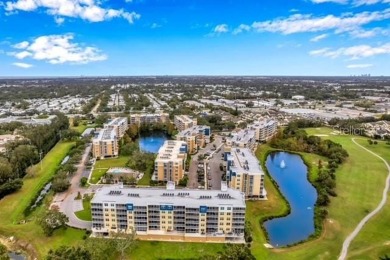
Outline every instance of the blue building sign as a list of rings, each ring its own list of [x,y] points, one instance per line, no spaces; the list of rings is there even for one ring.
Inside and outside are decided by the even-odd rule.
[[[201,214],[202,213],[207,213],[207,211],[208,207],[206,206],[200,206],[199,210]]]
[[[133,207],[134,209],[133,204],[128,204],[126,205],[127,207],[127,211],[133,211]]]
[[[173,211],[173,205],[160,205],[160,210],[163,211]]]

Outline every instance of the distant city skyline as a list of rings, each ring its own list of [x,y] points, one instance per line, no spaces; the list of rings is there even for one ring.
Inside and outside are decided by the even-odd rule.
[[[296,1],[266,0],[231,1],[181,0],[110,0],[106,1],[86,0],[4,0],[0,5],[0,77],[37,76],[126,76],[171,75],[262,75],[343,76],[369,74],[373,76],[389,76],[390,57],[390,0],[300,0]]]

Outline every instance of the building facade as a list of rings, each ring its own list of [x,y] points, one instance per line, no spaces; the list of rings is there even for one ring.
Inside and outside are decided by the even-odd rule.
[[[179,131],[184,131],[184,130],[192,127],[197,125],[197,119],[195,118],[193,118],[187,115],[175,115],[174,118],[174,124],[178,130]]]
[[[168,182],[167,189],[143,188],[124,188],[120,186],[105,186],[97,190],[91,202],[92,218],[92,232],[96,235],[108,235],[112,232],[136,232],[138,239],[198,242],[239,242],[244,243],[245,213],[246,208],[244,194],[237,190],[230,189],[223,185],[220,191],[216,190],[175,190],[174,184]]]
[[[117,130],[112,128],[102,128],[99,133],[97,137],[92,140],[92,149],[93,157],[97,159],[102,159],[110,157],[117,157],[119,154],[119,146],[118,141]]]
[[[155,167],[153,177],[152,179],[158,181],[172,181],[177,183],[184,177],[185,171],[185,165],[187,157],[188,148],[187,143],[182,141],[177,141],[169,140],[164,142],[164,144],[159,150],[157,157],[155,161]]]
[[[261,121],[258,121],[247,127],[254,130],[256,134],[256,141],[263,142],[267,141],[268,140],[274,136],[277,132],[277,128],[278,126],[277,121],[273,120],[265,120]]]
[[[249,149],[245,148],[233,148],[225,154],[226,162],[226,176],[229,187],[233,189],[239,190],[244,193],[247,199],[266,199],[266,191],[264,187],[264,178],[265,176],[259,162]]]
[[[122,138],[127,130],[128,128],[128,121],[127,117],[122,117],[120,118],[116,118],[112,120],[105,124],[104,123],[104,128],[113,129],[115,130],[118,138]]]
[[[192,154],[196,153],[199,149],[199,148],[203,147],[207,144],[210,143],[211,131],[210,126],[198,125],[187,129],[180,132],[176,135],[176,139],[180,141],[184,141],[187,143],[188,149],[188,154]]]
[[[169,114],[165,113],[158,113],[154,114],[134,114],[130,115],[130,124],[134,124],[139,125],[144,124],[161,123],[165,123],[169,121]]]

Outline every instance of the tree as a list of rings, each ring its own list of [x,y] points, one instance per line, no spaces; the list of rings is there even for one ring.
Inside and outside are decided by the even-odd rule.
[[[70,259],[75,260],[90,260],[92,259],[91,254],[86,248],[78,247],[61,246],[61,247],[55,250],[51,250],[49,251],[47,257],[46,255],[46,260],[66,260]]]
[[[113,242],[111,239],[99,238],[88,238],[85,245],[86,249],[91,253],[91,259],[96,260],[101,260],[112,259],[113,251],[115,251],[113,247]]]
[[[85,187],[87,183],[88,179],[89,178],[83,177],[80,179],[80,185],[83,187]]]
[[[14,149],[11,154],[10,161],[11,165],[12,165],[14,170],[18,177],[23,177],[25,174],[25,170],[29,167],[38,162],[39,158],[37,151],[35,147],[31,145],[20,145]]]
[[[132,230],[131,233],[119,232],[113,232],[111,235],[113,242],[115,250],[120,254],[120,260],[125,259],[125,251],[129,252],[130,251],[135,247],[136,243],[137,242],[135,238],[136,232]]]
[[[65,226],[65,224],[69,221],[68,217],[64,214],[56,210],[49,210],[39,219],[38,220],[38,224],[42,227],[43,231],[46,236],[51,236],[55,230]]]
[[[6,158],[4,158],[0,157],[0,184],[2,184],[9,180],[11,178],[13,178],[13,173],[11,164],[10,164]]]
[[[68,189],[70,185],[70,183],[67,177],[63,174],[57,174],[53,180],[52,184],[52,188],[54,192],[62,192]]]

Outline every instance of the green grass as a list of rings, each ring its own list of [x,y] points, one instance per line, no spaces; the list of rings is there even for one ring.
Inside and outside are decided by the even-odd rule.
[[[58,143],[44,158],[42,162],[42,171],[38,163],[32,170],[33,174],[25,177],[23,187],[17,192],[7,196],[0,201],[0,234],[7,236],[13,236],[26,242],[31,244],[37,251],[38,255],[38,259],[42,259],[50,248],[55,248],[61,245],[73,245],[80,241],[85,232],[69,228],[65,230],[57,230],[52,237],[46,237],[36,222],[37,218],[42,214],[49,205],[52,199],[49,195],[44,199],[44,203],[33,212],[26,220],[26,224],[16,224],[19,220],[23,219],[23,212],[30,202],[35,196],[50,179],[54,174],[57,167],[75,143]]]
[[[129,159],[129,157],[125,156],[121,156],[117,158],[110,158],[96,161],[91,177],[90,182],[94,184],[96,184],[100,179],[107,171],[109,168],[114,167],[125,167]]]
[[[74,142],[62,142],[54,146],[52,150],[46,155],[42,161],[42,170],[41,168],[41,163],[34,166],[29,170],[29,174],[25,176],[22,187],[19,191],[12,194],[1,200],[0,201],[0,224],[5,218],[11,222],[15,222],[23,218],[23,212],[29,205],[36,195],[54,175],[58,166],[69,151],[74,146]]]
[[[154,259],[200,259],[207,255],[216,255],[218,252],[223,250],[223,244],[207,243],[192,243],[170,242],[148,241],[139,241],[137,246],[131,254],[131,259],[141,259],[145,260]]]
[[[92,128],[96,126],[94,124],[90,125],[87,124],[88,121],[86,120],[81,120],[78,126],[76,127],[73,126],[71,127],[70,128],[80,133],[81,134],[88,128]]]
[[[148,186],[150,185],[151,175],[146,173],[144,173],[143,177],[139,180],[137,184],[143,186]]]
[[[75,212],[75,214],[79,219],[87,221],[92,221],[91,208],[91,199],[88,197],[84,197],[82,201],[83,206],[83,210]]]

